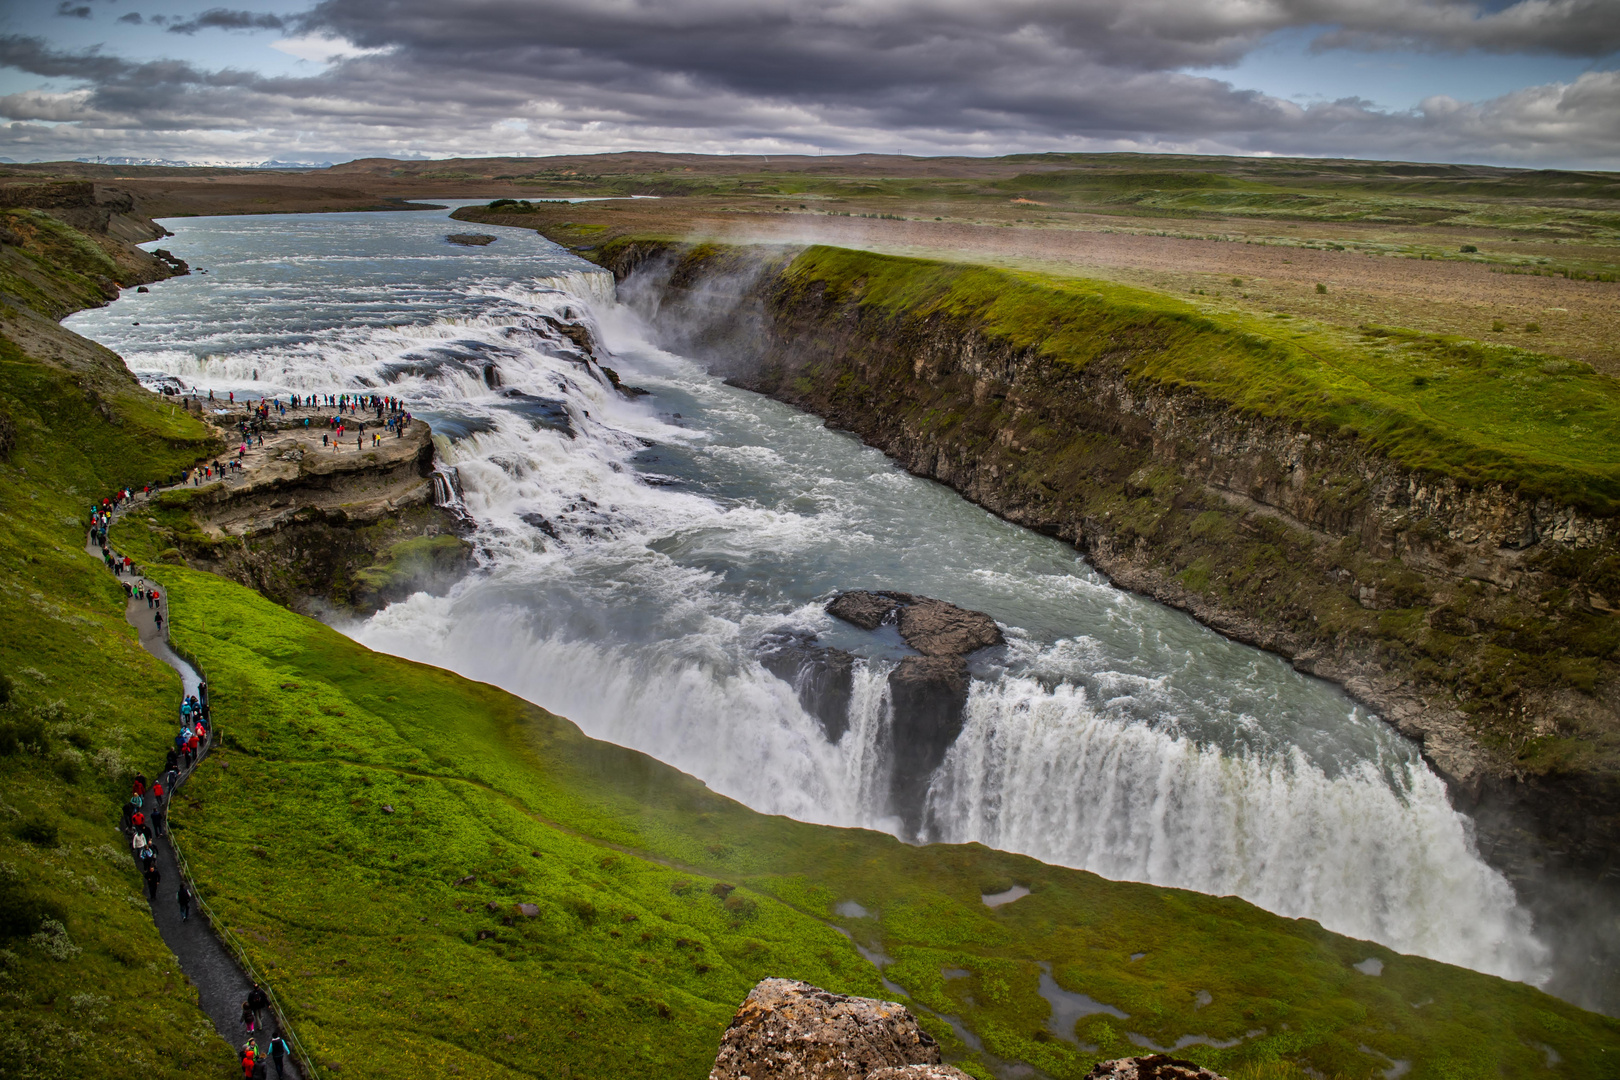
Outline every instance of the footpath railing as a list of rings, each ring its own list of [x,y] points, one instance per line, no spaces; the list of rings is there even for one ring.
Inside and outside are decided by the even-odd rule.
[[[167,825],[165,832],[179,875],[187,887],[198,910],[206,917],[214,934],[228,949],[249,980],[264,990],[280,1030],[307,1080],[319,1080],[320,1074],[312,1056],[301,1041],[273,990],[257,971],[240,939],[220,918],[204,898],[175,835],[172,809],[174,796],[201,764],[221,736],[222,727],[210,716],[207,722],[207,736],[194,763],[179,774],[173,789],[165,796]],[[200,662],[172,640],[173,613],[166,588],[160,602],[165,616],[161,629],[163,641],[175,657],[192,668],[204,687],[209,683]],[[121,507],[111,515],[115,518],[124,512]],[[198,700],[206,700],[207,690]]]

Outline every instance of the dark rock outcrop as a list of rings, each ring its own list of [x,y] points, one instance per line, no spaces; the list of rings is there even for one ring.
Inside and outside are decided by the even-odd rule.
[[[761,646],[759,657],[765,668],[794,687],[802,707],[819,721],[829,742],[837,743],[849,727],[849,710],[853,689],[854,656],[846,651],[818,645],[808,636],[797,634],[779,634],[767,637]]]
[[[1220,1075],[1189,1061],[1175,1059],[1165,1054],[1156,1054],[1147,1056],[1117,1059],[1098,1063],[1087,1075],[1086,1080],[1225,1080]]]
[[[462,246],[486,246],[496,241],[496,237],[488,234],[479,234],[460,233],[456,234],[449,234],[444,238],[450,243]]]
[[[853,591],[838,595],[827,605],[826,610],[829,614],[867,630],[875,630],[887,620],[903,602],[908,602],[913,598],[907,593]]]
[[[852,591],[837,596],[825,607],[829,614],[871,631],[893,620],[906,643],[923,655],[905,657],[888,678],[893,712],[890,810],[902,818],[910,834],[920,833],[923,822],[923,807],[930,780],[961,731],[970,682],[964,657],[976,650],[1005,643],[999,628],[991,616],[930,598],[894,591]]]
[[[939,1047],[902,1004],[834,994],[803,982],[772,978],[760,981],[746,997],[725,1033],[709,1080],[867,1080],[874,1077],[914,1078],[963,1076],[960,1072],[892,1072],[918,1066],[942,1070]]]
[[[893,771],[890,792],[891,810],[900,816],[912,835],[919,832],[923,823],[923,807],[930,780],[962,730],[969,683],[966,665],[959,657],[905,657],[888,677],[893,711],[892,742]]]
[[[828,613],[867,630],[875,630],[893,617],[902,637],[909,646],[926,656],[939,657],[963,657],[982,648],[1003,644],[1004,639],[993,618],[984,613],[961,608],[946,602],[901,592],[852,591],[838,595],[825,607]]]
[[[902,606],[899,613],[899,630],[906,643],[927,657],[963,657],[982,648],[1005,644],[999,628],[991,617],[981,612],[966,610],[947,603],[926,598],[919,598],[912,603]]]

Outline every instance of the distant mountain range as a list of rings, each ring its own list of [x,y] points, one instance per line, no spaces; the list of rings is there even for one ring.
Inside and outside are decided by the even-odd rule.
[[[82,157],[74,160],[82,163],[123,166],[201,167],[278,170],[308,170],[328,168],[334,164],[330,161],[316,162],[297,162],[274,160],[258,162],[249,162],[222,160],[180,160],[125,157]]]

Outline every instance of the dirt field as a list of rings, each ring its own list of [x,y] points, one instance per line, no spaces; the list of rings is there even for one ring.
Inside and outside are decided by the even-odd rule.
[[[1490,263],[1419,258],[1354,250],[1371,234],[1387,245],[1388,231],[1311,225],[1295,238],[1273,224],[1269,235],[1257,227],[1248,241],[1162,235],[1163,223],[1102,217],[1059,225],[998,222],[926,221],[834,216],[814,211],[735,210],[708,200],[667,199],[583,204],[498,220],[528,227],[560,219],[581,227],[579,244],[590,244],[618,233],[643,231],[730,242],[821,243],[923,257],[986,263],[1074,276],[1101,278],[1174,293],[1212,309],[1284,312],[1347,327],[1376,324],[1503,342],[1584,361],[1606,373],[1620,377],[1620,283],[1504,273]],[[1344,251],[1302,246],[1311,241],[1345,243]],[[1527,255],[1557,247],[1541,243],[1521,245]]]

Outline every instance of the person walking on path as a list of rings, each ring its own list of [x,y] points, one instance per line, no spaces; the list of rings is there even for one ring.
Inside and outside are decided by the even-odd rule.
[[[245,1003],[252,1013],[255,1026],[262,1024],[262,1014],[270,1005],[268,996],[258,983],[254,982]]]
[[[192,897],[183,879],[178,886],[176,898],[180,913],[181,922],[187,922],[189,918]]]
[[[275,1067],[277,1080],[284,1080],[285,1059],[290,1052],[287,1042],[278,1028],[268,1047],[269,1056]]]
[[[255,1032],[256,1026],[256,1018],[249,1001],[244,1000],[241,1007],[241,1022],[250,1036]]]
[[[161,882],[161,874],[155,860],[150,860],[145,871],[145,880],[149,901],[155,903],[158,889]]]

